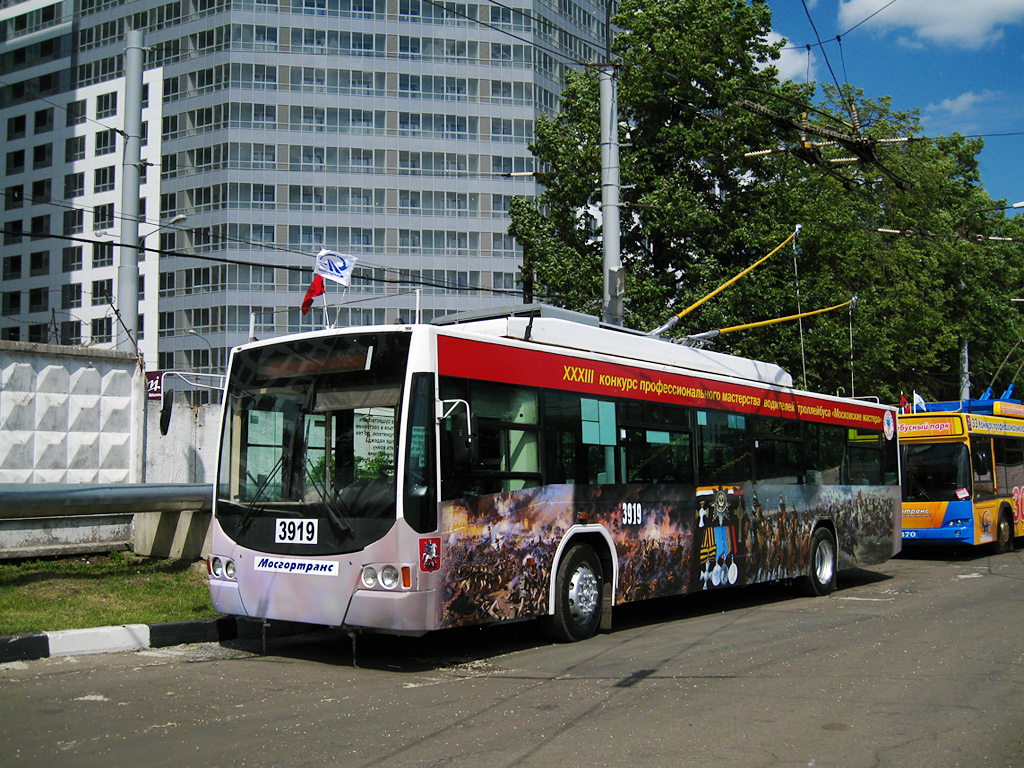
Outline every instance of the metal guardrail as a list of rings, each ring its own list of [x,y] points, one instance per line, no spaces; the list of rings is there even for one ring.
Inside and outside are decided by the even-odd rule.
[[[69,484],[0,484],[0,519],[16,519],[145,513],[152,512],[181,512],[188,511],[211,512],[213,484]]]

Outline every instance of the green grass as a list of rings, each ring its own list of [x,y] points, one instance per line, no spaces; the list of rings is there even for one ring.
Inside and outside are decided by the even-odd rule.
[[[143,558],[127,552],[114,552],[107,554],[5,562],[0,560],[0,636],[28,634],[44,631],[127,624],[143,624],[212,618],[217,616],[211,605],[204,564],[153,558]]]

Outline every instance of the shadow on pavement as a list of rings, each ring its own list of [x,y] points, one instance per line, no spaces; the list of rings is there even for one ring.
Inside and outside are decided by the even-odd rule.
[[[510,653],[554,644],[545,633],[541,622],[532,620],[505,624],[443,630],[416,637],[363,633],[353,637],[343,630],[330,628],[293,626],[293,632],[262,637],[259,622],[253,622],[243,638],[222,644],[259,655],[261,662],[272,662],[276,659],[298,659],[336,666],[347,666],[406,674],[415,674],[489,661]],[[653,599],[619,606],[614,609],[612,634],[660,624],[726,612],[811,599],[803,596],[790,581]],[[852,592],[858,588],[890,580],[892,576],[862,569],[840,571],[838,593]]]

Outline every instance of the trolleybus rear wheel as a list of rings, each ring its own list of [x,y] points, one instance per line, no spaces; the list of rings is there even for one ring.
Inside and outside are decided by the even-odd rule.
[[[546,628],[553,638],[561,642],[573,642],[591,637],[596,631],[600,623],[602,607],[602,572],[600,560],[590,545],[580,544],[572,547],[561,560],[556,573],[554,614],[546,618]]]
[[[995,553],[1002,554],[1013,550],[1013,527],[1012,516],[1008,509],[1004,508],[1000,510],[997,527],[997,538],[995,544]]]
[[[837,552],[834,538],[830,530],[824,527],[818,527],[812,535],[809,551],[809,559],[807,575],[802,579],[802,587],[807,594],[814,596],[823,596],[829,594],[836,589]]]

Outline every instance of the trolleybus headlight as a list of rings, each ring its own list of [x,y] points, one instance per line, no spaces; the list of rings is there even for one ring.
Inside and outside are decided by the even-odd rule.
[[[234,562],[231,560],[227,560],[224,567],[224,573],[228,579],[235,579],[236,571]]]
[[[216,577],[219,578],[223,576],[223,563],[219,557],[215,557],[211,559],[210,564],[212,574]]]
[[[373,588],[377,582],[377,574],[374,568],[368,566],[363,569],[361,577],[362,584],[367,588]]]
[[[379,579],[381,586],[387,589],[393,589],[398,585],[400,577],[398,569],[392,565],[386,565],[381,570]]]

